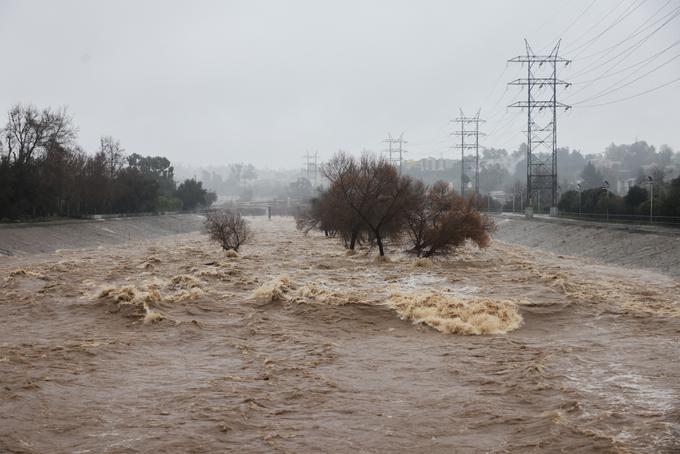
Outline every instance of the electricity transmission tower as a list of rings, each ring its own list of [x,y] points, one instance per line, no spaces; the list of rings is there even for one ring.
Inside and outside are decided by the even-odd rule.
[[[561,39],[548,55],[536,55],[525,38],[526,54],[509,60],[507,62],[527,64],[527,79],[522,78],[512,81],[507,85],[522,86],[527,86],[527,100],[516,102],[507,107],[527,109],[527,188],[526,192],[527,202],[527,207],[531,207],[534,200],[538,199],[539,206],[541,192],[549,190],[551,195],[551,214],[556,213],[557,197],[557,110],[563,108],[567,110],[572,107],[557,101],[557,87],[562,86],[568,88],[571,84],[557,78],[558,64],[568,65],[572,62],[558,55]],[[551,114],[548,123],[538,124],[539,119],[544,110]]]
[[[314,152],[314,155],[307,152],[305,156],[306,160],[306,175],[307,179],[311,184],[313,176],[313,184],[315,188],[317,184],[318,167],[317,169],[318,152]]]
[[[466,117],[461,108],[459,117],[451,121],[460,124],[460,130],[450,134],[460,137],[460,142],[451,148],[461,149],[461,196],[465,196],[465,192],[466,180],[472,181],[468,173],[474,172],[474,196],[479,197],[479,137],[484,134],[479,131],[479,124],[486,122],[480,118],[480,109],[474,117]],[[474,159],[470,156],[466,157],[466,150],[475,150]],[[468,129],[465,125],[471,125]]]
[[[399,138],[393,138],[389,132],[388,134],[388,138],[383,141],[383,142],[388,144],[388,150],[384,151],[388,153],[388,162],[395,165],[399,170],[399,174],[403,173],[402,172],[403,166],[403,154],[407,152],[407,151],[403,149],[403,145],[408,142],[403,139],[403,133],[400,134]]]

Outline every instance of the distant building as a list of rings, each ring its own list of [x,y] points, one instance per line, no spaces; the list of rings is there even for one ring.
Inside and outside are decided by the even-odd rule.
[[[592,164],[597,170],[606,169],[620,168],[622,164],[618,161],[614,161],[601,157],[596,158],[592,158],[587,160],[588,163]]]
[[[617,193],[620,195],[624,196],[629,192],[630,188],[636,185],[636,178],[627,178],[629,179],[621,180],[617,181]]]
[[[417,164],[421,171],[439,171],[446,170],[450,169],[454,167],[456,162],[455,160],[441,158],[427,157],[429,158],[420,159]]]

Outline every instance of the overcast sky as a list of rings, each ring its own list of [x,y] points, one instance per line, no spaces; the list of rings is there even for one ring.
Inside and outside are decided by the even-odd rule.
[[[680,4],[680,0],[600,0],[376,1],[112,1],[0,1],[0,109],[3,113],[18,102],[39,106],[67,106],[79,128],[79,141],[88,152],[95,152],[100,135],[114,135],[129,153],[163,155],[178,163],[198,165],[250,162],[260,167],[300,167],[303,153],[317,151],[323,160],[339,149],[379,151],[388,132],[405,134],[411,158],[454,156],[450,122],[461,108],[469,115],[481,108],[488,136],[484,145],[514,149],[522,142],[527,114],[504,106],[527,96],[519,87],[506,90],[506,82],[525,75],[526,68],[505,61],[526,51],[523,40],[526,36],[537,53],[550,48],[561,35],[563,55],[575,61],[559,71],[559,77],[576,84],[558,98],[566,103],[592,98],[618,82],[621,86],[680,54],[680,30],[680,16],[671,21],[639,45],[635,44],[655,30]],[[667,144],[680,150],[680,82],[626,102],[595,107],[580,107],[618,100],[660,86],[680,76],[680,57],[628,86],[582,104],[559,117],[558,144],[591,153],[602,151],[609,142],[630,143],[638,137],[656,145]],[[644,65],[632,66],[666,50]],[[609,49],[637,32],[622,45]]]

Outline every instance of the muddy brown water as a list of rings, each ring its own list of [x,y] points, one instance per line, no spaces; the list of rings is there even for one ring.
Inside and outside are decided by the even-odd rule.
[[[658,273],[608,266],[496,242],[487,251],[465,250],[451,259],[421,262],[393,251],[389,262],[377,262],[364,251],[349,257],[335,239],[296,233],[292,219],[252,219],[257,238],[236,257],[228,257],[196,232],[131,244],[0,259],[0,452],[61,453],[227,452],[680,452],[680,281]],[[429,325],[402,318],[387,302],[393,294],[416,296],[432,292],[463,301],[481,298],[514,304],[524,323],[504,334],[456,335],[438,331]],[[254,296],[285,275],[295,290],[273,298]],[[310,286],[323,289],[327,298],[305,297]]]

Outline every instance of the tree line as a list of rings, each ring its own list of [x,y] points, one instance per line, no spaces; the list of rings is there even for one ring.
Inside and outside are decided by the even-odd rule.
[[[88,154],[76,143],[77,129],[66,110],[38,109],[31,105],[18,104],[9,111],[7,123],[0,131],[0,219],[14,219],[44,217],[71,217],[107,213],[130,213],[187,210],[209,205],[216,200],[216,195],[204,189],[201,182],[188,179],[178,185],[174,179],[174,170],[168,158],[157,156],[145,156],[135,153],[127,155],[117,139],[109,136],[101,137],[98,150],[92,155]]]
[[[604,186],[579,191],[575,190],[566,191],[561,197],[558,206],[562,212],[601,215],[628,216],[632,218],[643,216],[649,216],[653,209],[653,217],[680,217],[680,176],[669,181],[639,178],[636,184],[628,189],[628,193],[622,197],[611,192]]]
[[[465,243],[468,238],[480,247],[488,245],[494,226],[493,221],[477,212],[473,198],[466,199],[458,195],[446,182],[438,182],[430,186],[409,176],[400,175],[395,167],[386,160],[371,154],[363,154],[359,159],[342,152],[335,155],[321,170],[330,185],[312,199],[309,206],[296,217],[298,229],[307,232],[314,229],[322,231],[328,236],[339,237],[349,250],[355,250],[358,244],[377,245],[380,256],[384,256],[387,242],[406,245],[408,251],[427,257],[451,252]]]

